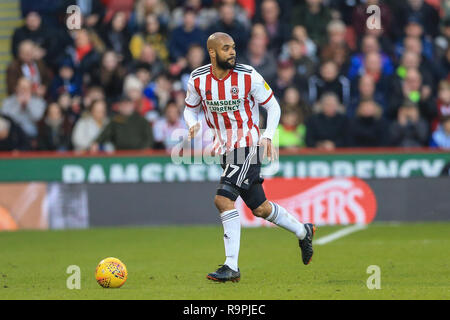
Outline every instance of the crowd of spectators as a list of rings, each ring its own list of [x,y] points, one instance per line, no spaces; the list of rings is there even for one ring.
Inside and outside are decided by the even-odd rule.
[[[270,84],[282,108],[282,117],[277,135],[279,148],[309,147],[330,150],[342,147],[423,147],[450,148],[450,1],[426,0],[184,0],[21,0],[24,25],[15,30],[11,40],[12,60],[6,72],[7,97],[0,104],[0,151],[22,150],[79,151],[119,150],[152,148],[169,150],[176,144],[171,133],[185,126],[182,117],[187,82],[191,71],[209,61],[205,46],[209,34],[219,31],[229,33],[235,39],[238,62],[252,65]],[[71,5],[78,5],[82,12],[81,29],[68,30],[66,8]],[[378,5],[380,13],[366,12],[369,5]],[[261,121],[264,128],[264,112]]]

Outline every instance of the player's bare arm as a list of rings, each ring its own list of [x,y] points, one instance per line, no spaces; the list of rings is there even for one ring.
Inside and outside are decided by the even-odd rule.
[[[267,138],[263,137],[260,142],[261,147],[263,147],[263,154],[265,158],[272,162],[277,160],[278,158],[278,153],[275,147],[274,147],[272,139]]]
[[[195,124],[189,128],[188,137],[188,141],[192,140],[196,136],[199,131],[201,127],[200,123],[197,123]]]

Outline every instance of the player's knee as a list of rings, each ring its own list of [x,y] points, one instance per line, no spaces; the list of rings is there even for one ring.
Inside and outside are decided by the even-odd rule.
[[[216,195],[214,201],[214,203],[219,212],[223,212],[227,211],[232,210],[235,208],[234,203],[232,200],[222,196],[218,195]]]
[[[266,219],[271,214],[272,208],[269,202],[267,201],[264,202],[264,203],[252,211],[253,215],[260,218]]]

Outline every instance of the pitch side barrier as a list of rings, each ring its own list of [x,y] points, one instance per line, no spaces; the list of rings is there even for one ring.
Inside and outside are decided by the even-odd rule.
[[[213,202],[216,186],[222,171],[218,164],[199,163],[195,164],[176,163],[163,151],[125,151],[112,154],[95,154],[36,152],[0,153],[0,229],[43,229],[82,228],[102,226],[141,225],[190,225],[218,223]],[[320,225],[367,223],[375,221],[396,221],[403,222],[426,221],[450,221],[450,152],[426,149],[342,149],[331,153],[306,149],[281,153],[279,163],[264,166],[263,173],[266,179],[264,187],[270,198],[283,206],[303,221],[310,221]],[[270,226],[266,221],[254,218],[242,202],[238,200],[237,205],[243,225],[251,227]]]

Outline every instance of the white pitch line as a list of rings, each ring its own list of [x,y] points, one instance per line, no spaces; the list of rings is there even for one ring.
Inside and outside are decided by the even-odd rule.
[[[319,245],[324,245],[331,242],[355,232],[365,229],[367,229],[367,225],[361,224],[358,224],[345,228],[337,231],[314,241],[314,244]]]

